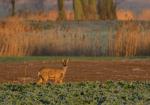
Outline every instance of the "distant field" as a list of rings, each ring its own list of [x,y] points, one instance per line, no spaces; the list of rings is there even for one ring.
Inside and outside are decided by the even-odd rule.
[[[0,57],[0,62],[2,63],[6,63],[11,62],[9,63],[14,62],[22,62],[26,61],[24,62],[31,61],[56,61],[61,60],[66,58],[70,58],[72,62],[73,61],[112,61],[119,60],[117,61],[126,60],[131,60],[129,61],[134,60],[132,61],[137,60],[150,60],[150,56],[139,56],[135,57],[137,56],[133,57],[117,57],[101,56],[96,56],[94,57],[90,56],[92,57],[84,56],[29,56],[19,57],[14,56],[10,57]]]

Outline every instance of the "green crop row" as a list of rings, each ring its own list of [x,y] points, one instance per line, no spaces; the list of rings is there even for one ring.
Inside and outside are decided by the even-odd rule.
[[[11,84],[9,83],[0,85],[0,105],[150,105],[150,82],[115,82],[110,81],[103,83],[95,82],[91,82],[71,83],[67,83],[59,85],[49,84],[41,85],[33,84],[35,83],[29,84]]]

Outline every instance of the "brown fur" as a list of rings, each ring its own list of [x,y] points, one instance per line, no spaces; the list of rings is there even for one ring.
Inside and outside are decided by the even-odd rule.
[[[49,80],[54,82],[55,83],[62,83],[66,73],[67,67],[68,69],[67,63],[68,65],[68,61],[69,59],[65,60],[62,60],[63,68],[61,69],[56,69],[48,68],[44,68],[40,69],[39,73],[38,71],[38,76],[39,80],[38,80],[37,84],[46,83],[49,81]]]

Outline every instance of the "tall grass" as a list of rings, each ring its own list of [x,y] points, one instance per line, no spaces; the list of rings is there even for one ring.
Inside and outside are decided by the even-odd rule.
[[[14,19],[12,20],[0,22],[0,56],[16,56],[37,55],[66,55],[93,56],[99,56],[103,55],[110,56],[139,56],[150,55],[150,32],[144,30],[142,25],[128,22],[121,25],[114,31],[113,33],[114,29],[108,31],[106,35],[102,35],[103,32],[98,31],[89,31],[89,28],[80,26],[81,27],[74,29],[76,28],[71,27],[63,28],[63,26],[62,25],[52,28],[50,28],[46,30],[42,29],[38,29],[36,28],[24,21]]]
[[[120,56],[131,56],[146,55],[150,55],[150,32],[148,31],[146,32],[142,26],[140,25],[142,24],[128,23],[130,22],[123,24],[118,30],[115,35],[114,38],[114,39],[113,38],[111,39],[110,38],[111,42],[112,48],[108,48],[110,49],[113,49],[113,55]],[[112,42],[112,40],[113,39],[113,40]]]

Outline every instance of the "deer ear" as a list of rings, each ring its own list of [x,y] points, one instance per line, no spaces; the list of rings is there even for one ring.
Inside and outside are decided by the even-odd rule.
[[[62,60],[62,64],[64,64],[65,60],[63,58]]]
[[[69,64],[67,63],[71,60],[70,59],[69,57],[66,61],[66,64]]]

